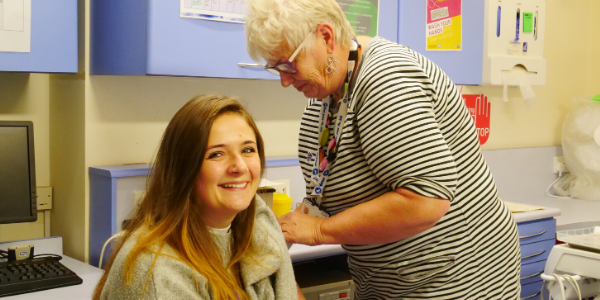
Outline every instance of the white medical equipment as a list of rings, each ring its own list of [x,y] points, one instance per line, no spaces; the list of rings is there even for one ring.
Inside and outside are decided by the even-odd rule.
[[[585,234],[561,236],[557,239],[569,243],[554,246],[547,260],[544,272],[540,277],[546,281],[542,289],[542,299],[551,299],[544,296],[548,295],[555,300],[580,299],[588,299],[592,297],[595,300],[600,300],[600,226],[593,230]]]

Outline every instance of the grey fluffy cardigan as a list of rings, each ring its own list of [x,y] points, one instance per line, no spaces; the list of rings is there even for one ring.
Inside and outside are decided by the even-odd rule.
[[[150,268],[155,257],[154,253],[144,252],[139,256],[135,264],[131,284],[123,284],[124,266],[125,258],[135,244],[136,239],[133,235],[122,247],[114,261],[101,295],[100,299],[213,299],[211,291],[207,288],[207,281],[205,277],[177,259],[168,256],[177,256],[171,248],[165,245],[160,253],[167,254],[158,256],[150,274],[145,292],[142,294]],[[255,244],[261,247],[250,257],[244,257],[239,264],[243,283],[246,292],[252,300],[291,299],[297,299],[297,291],[291,261],[284,238],[279,225],[273,213],[266,205],[257,195],[255,220],[252,238]],[[230,259],[229,249],[223,249],[227,242],[222,240],[229,236],[220,236],[213,233],[216,242],[220,247],[226,264]]]

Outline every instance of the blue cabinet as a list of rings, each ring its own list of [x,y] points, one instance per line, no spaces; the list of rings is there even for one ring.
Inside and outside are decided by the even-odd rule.
[[[407,46],[423,55],[435,63],[452,79],[455,84],[466,85],[480,85],[482,81],[483,55],[484,13],[485,1],[479,0],[462,0],[462,51],[426,51],[426,12],[427,2],[432,0],[400,0],[398,40],[400,44]]]
[[[62,73],[78,73],[78,43],[77,0],[31,0],[31,33],[30,52],[0,52],[0,71],[19,72]]]
[[[552,218],[546,218],[517,223],[517,227],[519,234],[519,239],[521,247],[521,273],[520,277],[521,289],[521,299],[532,299],[540,296],[543,281],[540,276],[543,272],[545,267],[547,258],[555,244],[556,228],[556,220]]]
[[[131,165],[99,166],[89,168],[90,183],[89,238],[89,260],[91,265],[98,266],[104,244],[110,237],[122,230],[124,221],[132,217],[132,213],[146,188],[147,177],[151,170],[151,164],[133,164]],[[298,159],[266,159],[267,174],[269,168],[278,168],[292,164],[298,164]],[[107,245],[103,258],[103,267],[111,255],[111,248]]]
[[[90,183],[89,248],[89,258],[90,264],[97,266],[98,265],[104,243],[113,235],[122,230],[122,224],[136,206],[135,191],[144,191],[146,184],[146,178],[149,172],[149,164],[139,164],[137,165],[126,165],[99,167],[89,167]],[[103,265],[107,262],[111,252],[110,247],[107,248],[103,260]]]
[[[240,68],[237,63],[254,63],[247,54],[244,24],[185,18],[179,18],[179,2],[170,0],[91,0],[91,57],[90,62],[92,75],[152,75],[268,79],[279,79],[260,68]],[[396,42],[398,33],[398,1],[380,1],[379,34]]]

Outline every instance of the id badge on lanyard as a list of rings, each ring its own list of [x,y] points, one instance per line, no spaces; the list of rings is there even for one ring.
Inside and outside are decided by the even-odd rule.
[[[316,152],[316,156],[313,165],[311,177],[311,181],[315,186],[310,197],[304,198],[303,203],[302,212],[312,216],[328,218],[330,215],[322,209],[321,205],[323,198],[323,194],[326,183],[333,161],[328,162],[326,157],[320,158],[320,154],[324,155],[325,151],[321,154],[320,147]],[[345,120],[347,114],[349,94],[348,86],[354,69],[355,60],[349,60],[347,78],[343,88],[343,97],[339,105],[339,110],[334,121],[334,135],[331,141],[325,140],[325,144],[328,145],[328,151],[335,151],[339,143]],[[323,99],[321,107],[319,123],[319,139],[320,141],[325,131],[329,131],[327,128],[327,117],[329,109],[332,104],[331,101],[334,101],[331,96],[328,100]],[[322,160],[325,160],[326,166],[321,165]]]
[[[317,197],[313,196],[311,197],[306,197],[303,199],[302,208],[302,213],[312,216],[326,218],[330,216],[328,213],[321,209],[317,203]]]

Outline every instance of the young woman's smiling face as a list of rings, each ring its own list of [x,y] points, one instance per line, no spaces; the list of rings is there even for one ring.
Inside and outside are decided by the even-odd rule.
[[[234,113],[227,113],[218,117],[214,122],[211,128],[206,151],[197,184],[198,193],[203,204],[203,217],[208,227],[223,228],[228,226],[236,215],[247,208],[255,195],[260,181],[261,165],[255,134],[244,118]]]

